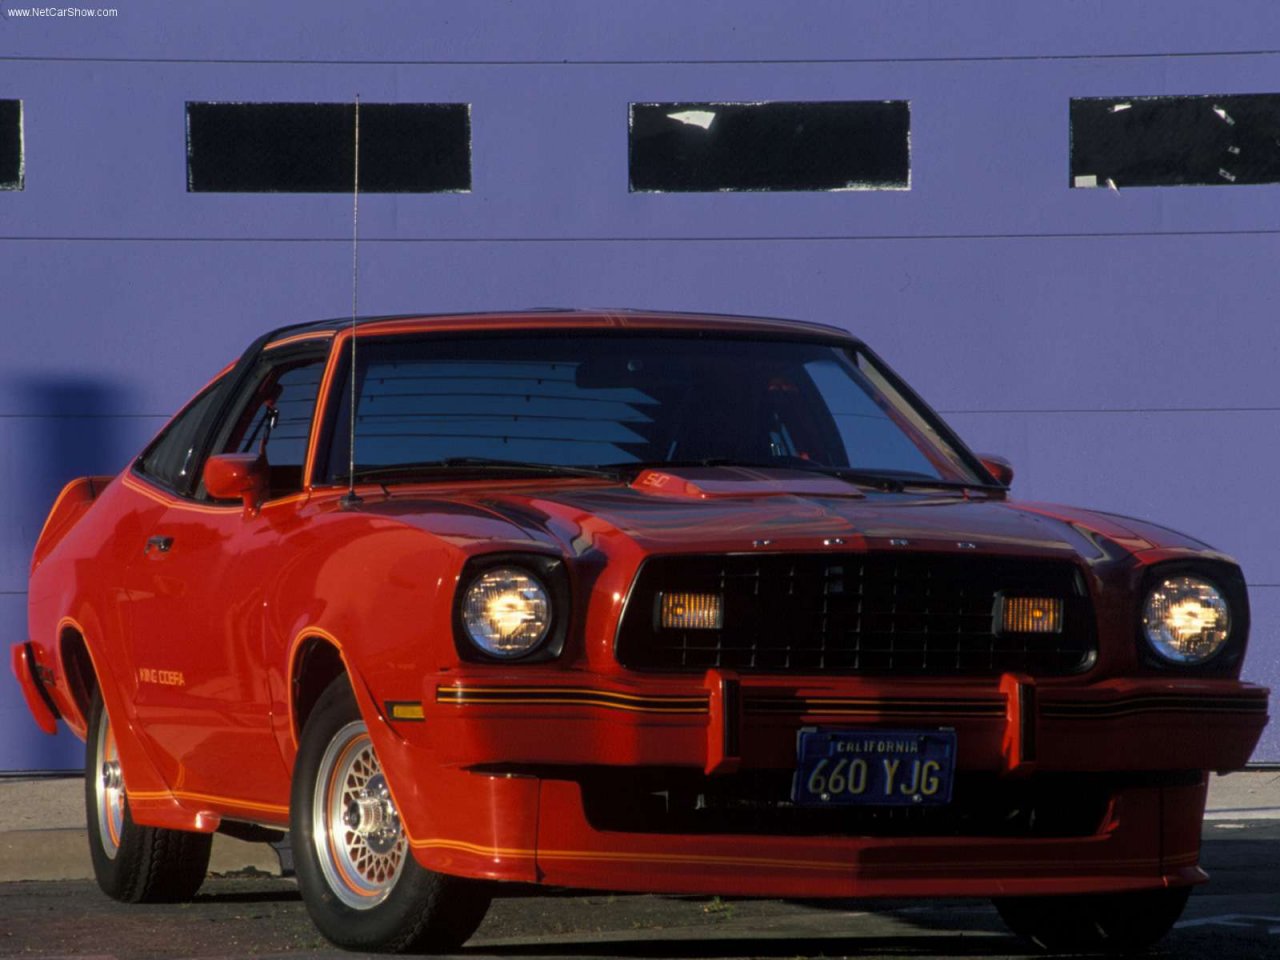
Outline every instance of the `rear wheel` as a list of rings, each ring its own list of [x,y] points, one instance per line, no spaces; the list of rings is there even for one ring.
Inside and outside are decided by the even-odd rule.
[[[994,901],[999,914],[1011,931],[1048,951],[1067,950],[1124,953],[1141,950],[1152,945],[1166,934],[1181,915],[1190,893],[1190,886],[1119,894],[1001,898]]]
[[[91,858],[97,883],[106,894],[122,902],[175,902],[191,899],[202,884],[207,871],[212,841],[211,835],[138,825],[132,820],[114,733],[99,692],[95,692],[90,712],[86,752],[85,797]]]
[[[295,768],[291,802],[292,843],[299,886],[310,916],[322,934],[337,945],[351,949],[397,952],[446,951],[460,946],[480,925],[491,899],[482,883],[428,871],[414,860],[380,764],[345,677],[338,677],[322,695],[304,727]]]

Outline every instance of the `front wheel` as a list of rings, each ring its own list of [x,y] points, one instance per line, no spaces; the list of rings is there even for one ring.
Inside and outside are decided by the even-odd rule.
[[[99,691],[95,692],[90,711],[86,746],[85,797],[90,852],[96,880],[106,895],[123,902],[177,902],[191,899],[204,881],[210,857],[212,835],[145,826],[133,822],[121,772],[115,736]]]
[[[452,950],[466,941],[482,921],[490,899],[482,883],[428,871],[414,860],[380,764],[346,678],[340,676],[322,695],[304,727],[295,767],[291,800],[291,833],[298,883],[308,911],[319,931],[336,945],[351,949],[391,952],[431,952]]]
[[[1111,953],[1126,953],[1140,951],[1152,945],[1166,934],[1181,915],[1190,893],[1190,886],[1106,895],[1080,895],[1001,898],[994,901],[997,911],[1011,931],[1048,951],[1089,951]]]

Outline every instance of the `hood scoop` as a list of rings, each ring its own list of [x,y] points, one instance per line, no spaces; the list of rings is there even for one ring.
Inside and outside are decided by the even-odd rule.
[[[667,470],[647,469],[638,474],[630,486],[637,491],[651,496],[671,499],[702,500],[764,497],[786,495],[824,497],[861,498],[865,495],[854,486],[837,478],[786,468],[754,468],[731,466],[676,468]]]

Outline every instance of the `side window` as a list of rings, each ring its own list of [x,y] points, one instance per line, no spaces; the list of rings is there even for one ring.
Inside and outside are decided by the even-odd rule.
[[[174,491],[182,492],[188,489],[191,472],[195,467],[197,432],[218,396],[219,381],[204,390],[176,416],[137,461],[137,469],[150,479]]]
[[[324,366],[324,356],[295,357],[263,368],[247,395],[248,399],[230,420],[230,430],[225,427],[214,449],[215,453],[252,453],[264,447],[270,472],[268,497],[276,497],[300,491],[313,411]]]

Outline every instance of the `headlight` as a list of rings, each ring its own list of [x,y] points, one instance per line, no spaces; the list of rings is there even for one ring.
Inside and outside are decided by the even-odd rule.
[[[483,652],[496,658],[511,659],[521,657],[536,648],[547,635],[551,622],[551,598],[544,584],[529,571],[509,565],[486,570],[478,575],[467,588],[462,605],[462,621],[469,639]]]
[[[1199,576],[1170,576],[1155,584],[1147,595],[1143,612],[1143,629],[1147,641],[1159,656],[1175,664],[1191,665],[1203,663],[1219,652],[1229,637],[1231,622],[1230,610],[1225,598],[1215,585]]]

